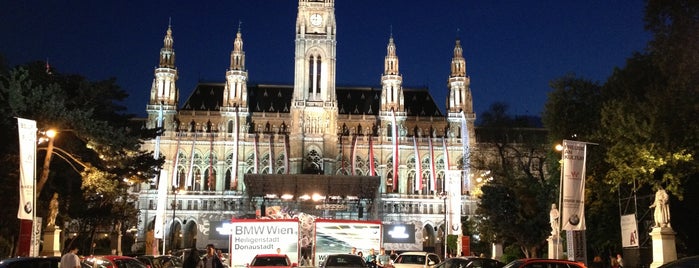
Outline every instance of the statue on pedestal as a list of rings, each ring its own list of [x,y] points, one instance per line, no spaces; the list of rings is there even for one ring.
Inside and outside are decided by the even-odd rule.
[[[46,227],[49,228],[55,228],[56,226],[56,222],[55,222],[58,212],[59,208],[58,193],[54,193],[52,198],[49,204],[49,210],[47,218],[47,223]]]
[[[655,224],[654,227],[670,227],[669,196],[665,190],[660,188],[656,191],[654,203],[649,207],[654,209],[654,220]]]
[[[552,204],[551,206],[550,215],[550,223],[552,231],[551,230],[551,235],[554,236],[558,236],[559,234],[559,228],[560,224],[559,223],[559,219],[560,215],[558,210],[556,204]]]

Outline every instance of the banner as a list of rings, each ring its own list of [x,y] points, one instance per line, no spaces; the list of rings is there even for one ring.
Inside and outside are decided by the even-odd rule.
[[[414,180],[414,192],[418,190],[421,194],[422,186],[422,179],[421,162],[419,154],[418,147],[415,136],[413,136],[414,149],[415,157],[415,168],[416,172]],[[412,194],[414,193],[409,193]]]
[[[638,247],[639,245],[638,237],[637,224],[636,218],[634,214],[630,214],[626,215],[621,215],[621,229],[622,247]]]
[[[168,185],[166,178],[168,177],[167,170],[163,169],[160,173],[160,177],[158,185],[157,196],[157,201],[156,214],[154,226],[154,237],[161,240],[164,236],[165,215],[167,203]]]
[[[562,230],[576,231],[585,230],[584,200],[585,178],[586,143],[568,140],[564,140],[563,144],[562,161],[563,165],[562,172],[562,218]]]
[[[447,170],[445,173],[445,190],[447,195],[448,201],[447,211],[448,215],[448,221],[450,229],[449,228],[448,234],[453,235],[457,235],[462,234],[461,217],[461,213],[463,204],[461,198],[461,189],[460,191],[461,184],[460,180],[462,175],[462,170]]]
[[[399,157],[398,133],[397,122],[394,110],[391,110],[392,118],[392,131],[393,153],[393,185],[398,185],[398,168],[400,160]]]
[[[471,192],[470,168],[470,141],[468,127],[468,122],[463,111],[461,113],[462,120],[461,121],[461,135],[463,150],[463,157],[462,155],[463,167],[464,172],[462,175],[462,180],[464,184],[462,191],[467,192]]]
[[[36,156],[37,130],[36,121],[27,119],[17,118],[18,122],[19,146],[20,152],[19,197],[19,207],[17,217],[20,219],[33,220],[33,212],[35,208],[34,200],[35,196],[34,184],[35,180]]]

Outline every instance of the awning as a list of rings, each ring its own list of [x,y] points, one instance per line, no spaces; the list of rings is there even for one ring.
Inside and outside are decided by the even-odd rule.
[[[346,197],[355,196],[361,199],[374,199],[377,195],[380,185],[380,177],[376,176],[357,176],[335,175],[290,174],[245,174],[243,179],[246,187],[246,192],[251,197],[262,197],[272,195],[280,197],[284,195],[292,195],[294,198],[306,195],[311,197],[315,194],[323,196],[335,196]]]

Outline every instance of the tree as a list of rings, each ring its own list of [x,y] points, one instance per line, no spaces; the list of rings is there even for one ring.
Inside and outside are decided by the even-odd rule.
[[[542,246],[549,232],[548,215],[550,205],[556,198],[553,194],[555,188],[544,169],[543,164],[549,147],[547,145],[545,132],[531,126],[527,118],[511,116],[507,114],[507,104],[495,103],[481,117],[482,121],[477,129],[480,144],[484,144],[473,157],[472,167],[476,170],[489,170],[494,179],[481,187],[482,193],[476,214],[481,217],[479,229],[481,237],[489,241],[497,242],[510,241],[517,244],[526,257],[537,257]]]
[[[112,226],[116,221],[138,216],[124,206],[113,205],[131,202],[125,190],[133,183],[144,182],[153,178],[164,160],[153,158],[152,153],[139,149],[143,140],[155,137],[157,130],[142,130],[141,126],[132,124],[132,115],[124,114],[124,108],[117,103],[127,96],[114,79],[92,82],[79,75],[64,75],[54,69],[46,69],[42,63],[36,62],[7,71],[0,69],[0,100],[8,105],[0,107],[0,113],[11,116],[0,118],[0,137],[7,144],[0,149],[0,157],[8,160],[10,168],[0,170],[9,183],[10,193],[17,194],[17,161],[18,155],[16,117],[29,118],[37,121],[38,129],[43,130],[52,128],[64,131],[53,142],[67,156],[66,161],[54,160],[51,164],[51,172],[42,191],[38,191],[39,216],[51,192],[57,192],[63,197],[59,217],[62,221],[100,216],[100,221],[89,227]],[[0,235],[11,237],[16,234],[16,204],[9,209],[0,211],[9,224],[0,231]],[[72,209],[81,207],[95,209],[106,214],[99,214],[94,211]],[[39,154],[36,159],[43,159],[43,155]]]

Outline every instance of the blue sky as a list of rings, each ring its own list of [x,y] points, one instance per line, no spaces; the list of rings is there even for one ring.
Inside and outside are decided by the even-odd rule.
[[[643,50],[650,36],[643,28],[644,2],[638,0],[576,1],[475,1],[453,0],[417,1],[395,0],[336,0],[337,36],[337,85],[379,86],[388,39],[391,31],[396,43],[404,87],[428,86],[438,105],[444,110],[447,91],[446,85],[455,38],[461,39],[471,83],[476,113],[481,113],[496,101],[509,103],[511,114],[539,115],[543,109],[551,80],[570,73],[593,80],[602,82],[634,52]],[[224,81],[235,34],[241,20],[249,79],[253,83],[293,83],[294,30],[298,1],[292,0],[164,1],[56,1],[25,0],[4,2],[0,14],[0,52],[11,66],[45,58],[61,72],[82,74],[93,80],[116,77],[118,84],[131,95],[125,104],[129,112],[144,115],[153,76],[169,17],[172,23],[179,74],[180,101],[184,101],[199,81]]]

